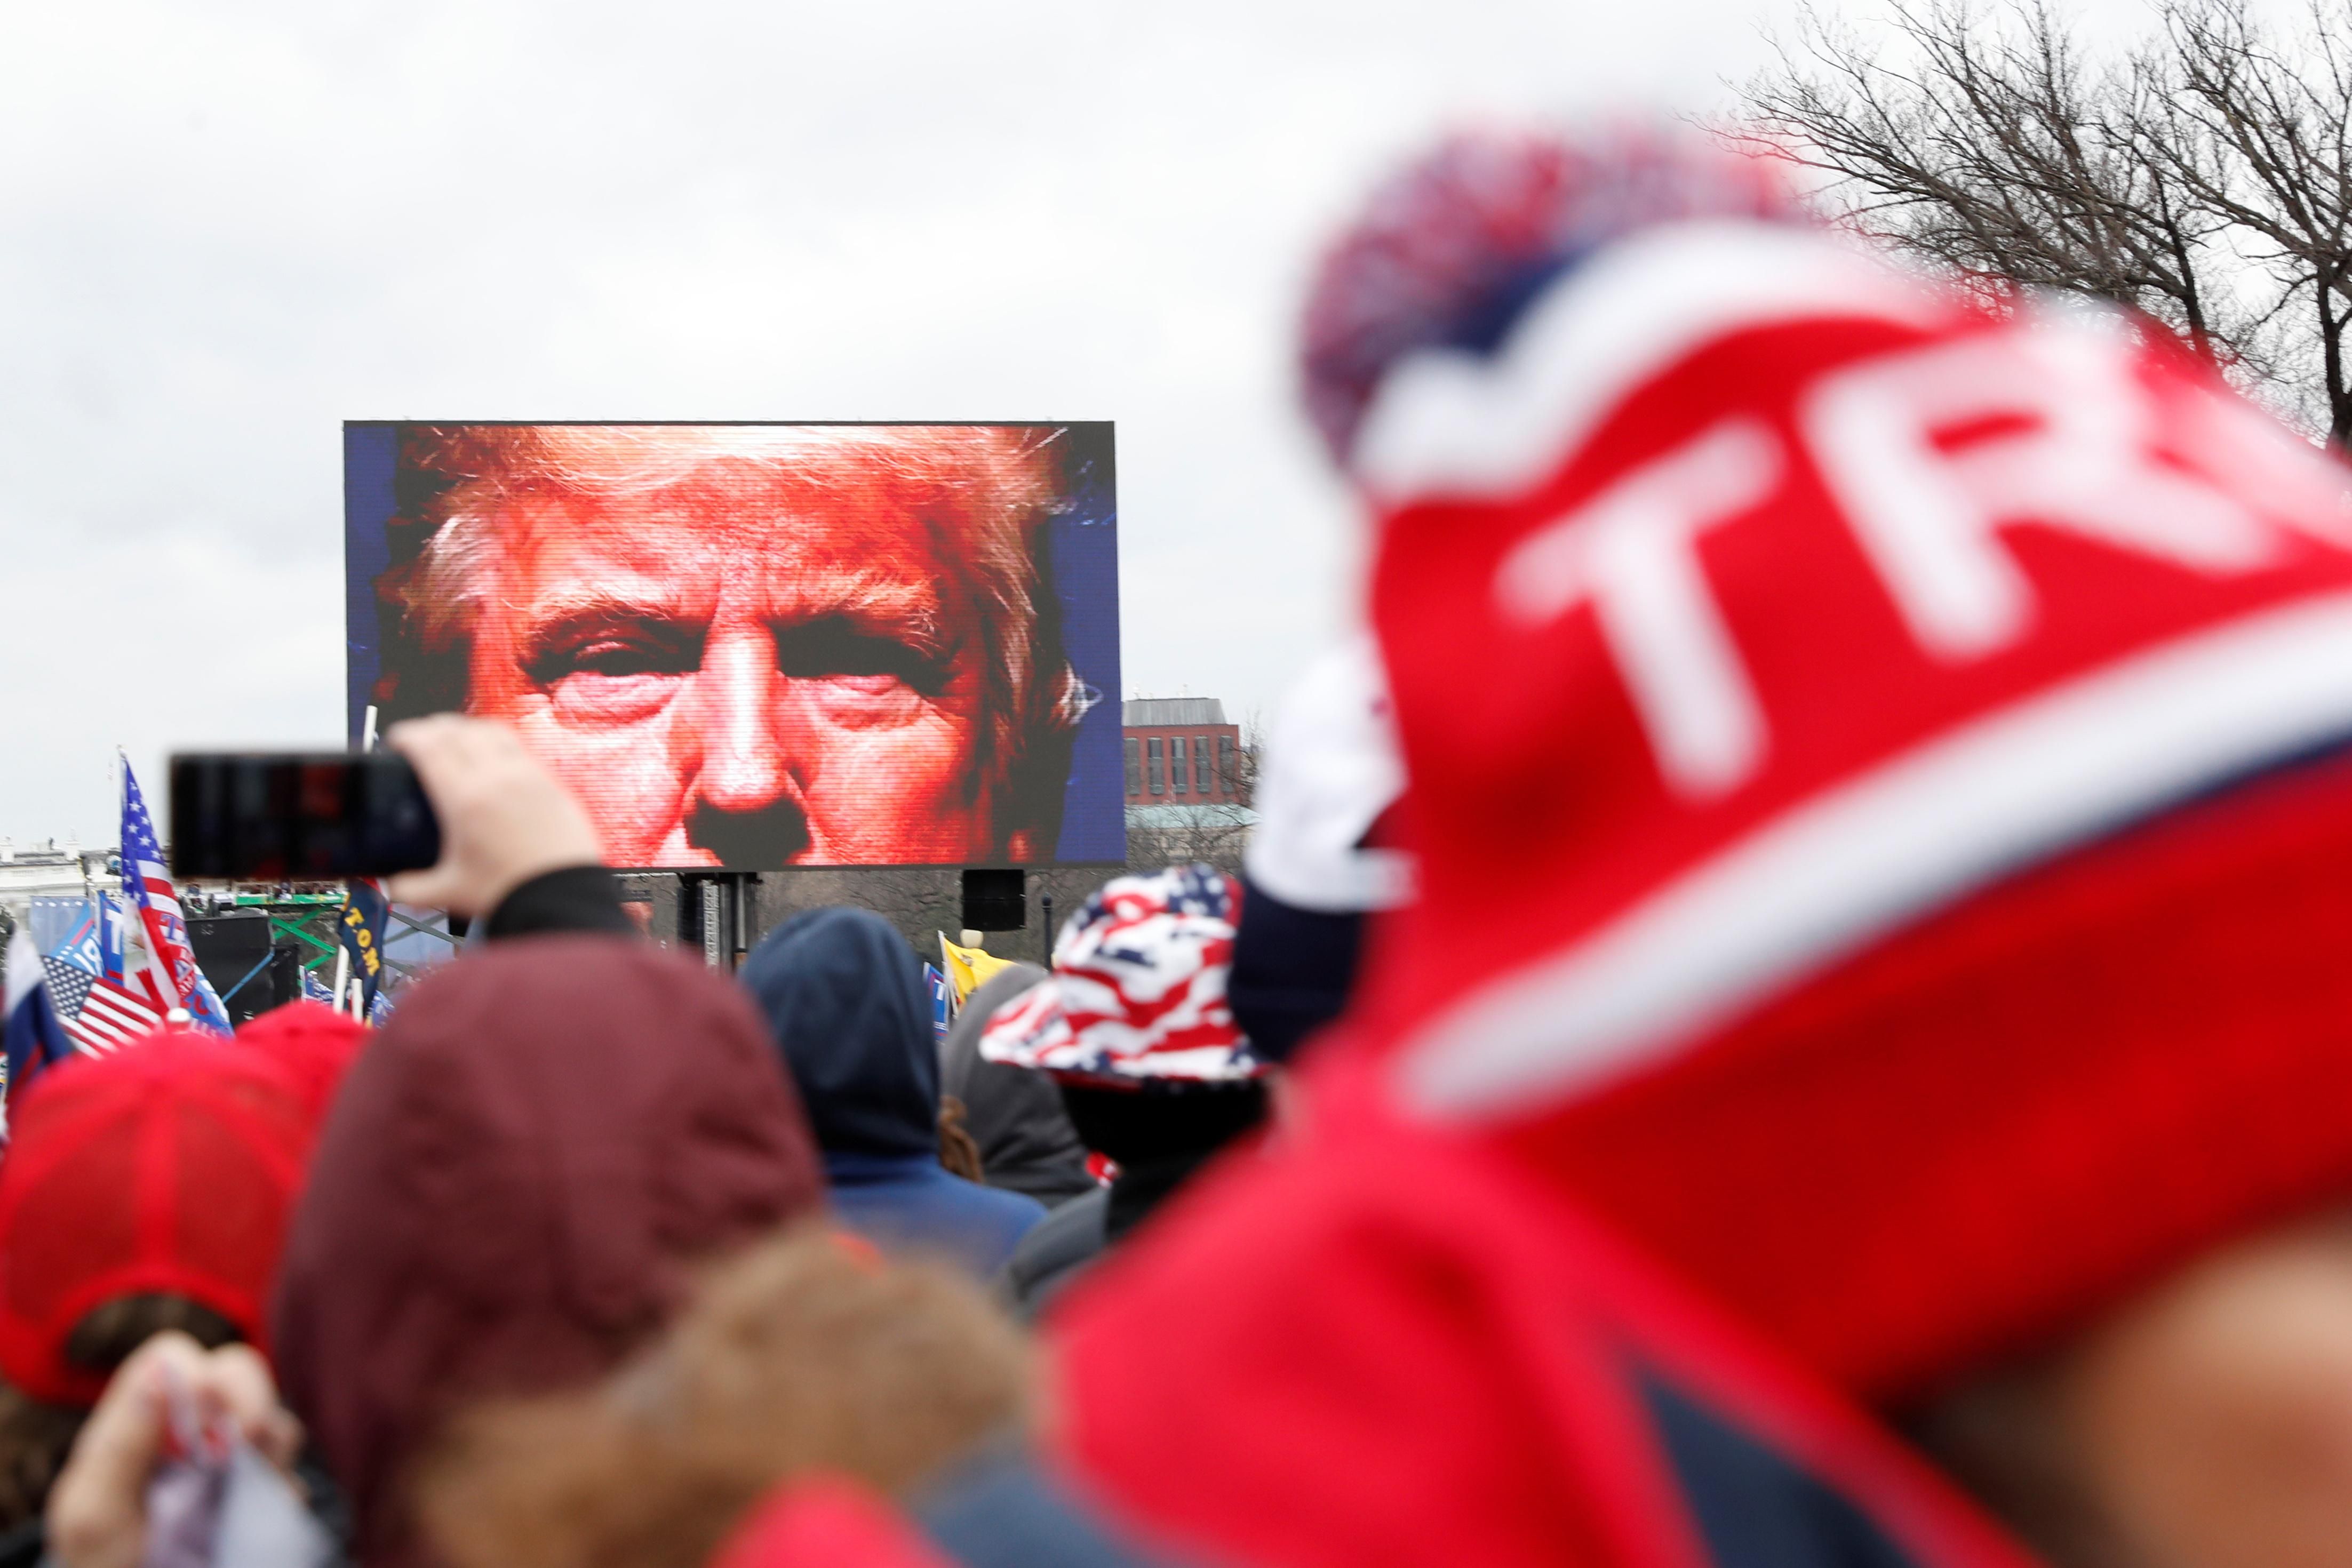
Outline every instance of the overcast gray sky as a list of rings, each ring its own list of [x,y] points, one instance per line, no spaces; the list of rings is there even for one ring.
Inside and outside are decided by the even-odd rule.
[[[0,834],[113,841],[109,758],[121,742],[160,801],[162,753],[177,744],[336,744],[341,734],[340,421],[351,417],[832,418],[1115,418],[1119,429],[1127,695],[1202,694],[1260,710],[1354,612],[1356,526],[1295,411],[1288,371],[1292,319],[1315,246],[1377,172],[1444,123],[1486,113],[1710,106],[1764,57],[1761,33],[1787,6],[1718,0],[1110,4],[275,4],[0,1]]]

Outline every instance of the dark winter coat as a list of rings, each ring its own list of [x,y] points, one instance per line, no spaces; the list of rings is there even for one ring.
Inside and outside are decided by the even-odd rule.
[[[1060,1092],[1049,1076],[1032,1069],[982,1060],[978,1044],[991,1014],[1045,978],[1044,969],[1017,963],[992,977],[967,998],[941,1049],[942,1090],[965,1106],[965,1124],[979,1149],[988,1186],[1028,1194],[1049,1207],[1094,1189],[1097,1185],[1087,1166],[1087,1151],[1064,1108]]]
[[[939,1164],[940,1064],[923,979],[914,954],[887,922],[867,911],[833,907],[800,914],[769,934],[746,959],[740,977],[762,1010],[807,1111],[824,1157],[836,1210],[849,1227],[886,1248],[945,1254],[984,1276],[996,1272],[1024,1232],[1044,1217],[1044,1206],[1022,1194],[992,1190],[951,1175]]]

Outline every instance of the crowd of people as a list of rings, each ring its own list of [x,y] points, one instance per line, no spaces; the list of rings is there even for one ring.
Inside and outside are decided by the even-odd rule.
[[[1769,163],[1638,126],[1580,137],[1486,131],[1447,140],[1381,188],[1322,262],[1304,326],[1307,406],[1376,534],[1364,632],[1310,670],[1269,735],[1244,876],[1180,865],[1111,878],[1055,936],[1051,969],[1008,968],[935,1040],[917,957],[877,916],[827,908],[771,930],[731,977],[648,945],[624,914],[583,810],[497,720],[441,715],[393,728],[443,822],[444,858],[392,891],[477,919],[483,940],[415,987],[381,1031],[298,1003],[220,1042],[173,1036],[53,1067],[12,1093],[0,1212],[0,1564],[440,1568],[1560,1563],[1649,1568],[2326,1568],[2352,1538],[2352,488],[2343,469],[2146,320],[1912,276],[1813,223]]]

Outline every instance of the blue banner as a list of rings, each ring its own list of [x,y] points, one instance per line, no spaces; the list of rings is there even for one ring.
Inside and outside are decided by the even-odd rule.
[[[944,1041],[952,1016],[952,991],[945,976],[934,966],[925,962],[923,969],[929,994],[936,1040]]]

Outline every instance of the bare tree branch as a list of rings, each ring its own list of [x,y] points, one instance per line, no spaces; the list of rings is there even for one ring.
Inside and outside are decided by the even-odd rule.
[[[1772,68],[1749,85],[1739,140],[1769,147],[1828,177],[1824,198],[1837,220],[1924,257],[1993,304],[2006,306],[2022,287],[2063,290],[2118,302],[2168,328],[2241,382],[2325,430],[2338,445],[2352,440],[2347,326],[2352,326],[2352,42],[2342,6],[2316,0],[2291,37],[2273,37],[2243,0],[2165,0],[2157,36],[2129,54],[2092,57],[2042,0],[1904,0],[1893,17],[1892,48],[1810,10]]]

